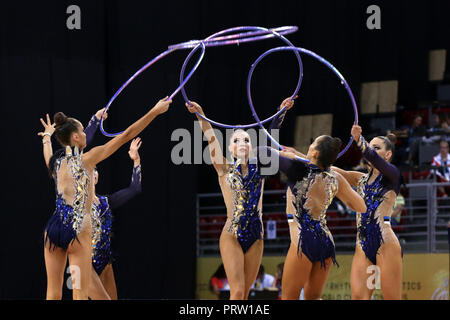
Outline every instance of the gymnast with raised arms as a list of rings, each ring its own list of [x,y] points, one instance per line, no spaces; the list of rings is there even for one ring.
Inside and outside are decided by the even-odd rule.
[[[68,117],[61,112],[54,114],[55,130],[55,137],[66,150],[55,162],[54,177],[57,196],[56,203],[56,209],[46,225],[44,235],[44,255],[47,274],[47,299],[61,299],[65,265],[68,257],[71,270],[74,300],[88,299],[92,268],[92,232],[91,215],[94,196],[94,169],[96,165],[110,156],[124,144],[134,138],[158,116],[168,110],[171,100],[162,99],[149,111],[145,115],[130,126],[122,133],[103,145],[95,147],[83,154],[83,150],[86,146],[86,135],[83,130],[83,126],[78,120]]]

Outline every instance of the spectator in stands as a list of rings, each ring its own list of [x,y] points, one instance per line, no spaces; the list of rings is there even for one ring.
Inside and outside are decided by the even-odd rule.
[[[407,135],[411,138],[411,137],[415,138],[424,136],[426,133],[426,127],[422,124],[423,120],[422,116],[418,113],[414,118],[412,124],[404,129],[405,130]]]
[[[432,128],[430,129],[437,130],[441,130],[446,132],[450,132],[448,122],[449,121],[448,116],[446,113],[442,113],[440,114],[433,114],[433,121]]]
[[[395,201],[392,214],[391,217],[391,225],[394,226],[399,225],[401,220],[401,215],[405,207],[405,200],[403,196],[399,193]]]
[[[420,138],[426,135],[426,126],[422,125],[423,119],[421,115],[416,115],[413,120],[412,124],[402,131],[408,135],[408,145],[409,149],[408,164],[418,164],[418,155],[419,147],[421,139]]]
[[[418,164],[418,151],[421,137],[425,136],[427,132],[426,127],[422,125],[423,119],[421,115],[417,113],[414,117],[411,125],[402,127],[402,129],[392,131],[392,133],[398,137],[408,137],[406,148],[399,148],[397,151],[401,162],[405,161],[407,155],[407,159],[406,163],[411,165],[414,164]]]
[[[263,265],[260,265],[260,268],[255,282],[253,286],[252,285],[252,289],[257,290],[263,290],[269,288],[273,288],[275,283],[275,277],[269,274],[265,273]]]
[[[427,131],[429,132],[428,137],[429,138],[424,139],[424,141],[429,142],[437,142],[441,140],[446,140],[446,137],[449,132],[450,134],[450,129],[448,123],[448,118],[447,114],[441,113],[443,114],[434,114],[432,115],[432,119],[431,128]]]
[[[432,165],[440,168],[432,171],[437,177],[438,182],[450,182],[450,160],[448,156],[449,152],[449,145],[447,141],[440,141],[440,153],[433,158]],[[443,197],[448,197],[443,187],[438,188]]]
[[[210,291],[212,291],[217,297],[219,299],[221,290],[222,291],[229,290],[229,288],[228,283],[223,263],[221,264],[216,271],[211,277],[210,282]]]
[[[447,113],[443,113],[439,114],[440,121],[440,125],[442,129],[446,131],[447,133],[450,132],[450,120]]]

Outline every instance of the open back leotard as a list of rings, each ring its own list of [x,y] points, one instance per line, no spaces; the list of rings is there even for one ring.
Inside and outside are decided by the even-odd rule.
[[[112,229],[112,225],[113,217],[111,209],[118,208],[142,191],[141,182],[141,164],[133,168],[131,182],[129,186],[110,195],[96,195],[97,199],[94,200],[92,207],[92,243],[93,247],[92,254],[92,263],[96,272],[100,275],[108,264],[112,263],[113,259],[113,255],[111,247]],[[85,129],[86,137],[86,145],[88,146],[92,141],[100,121],[94,115]]]
[[[291,242],[296,245],[298,250],[305,254],[311,262],[321,262],[321,266],[325,266],[326,259],[331,258],[336,265],[337,263],[335,257],[335,247],[332,235],[327,226],[326,219],[326,212],[333,199],[338,191],[338,182],[334,172],[330,169],[324,170],[313,164],[308,164],[282,156],[278,151],[266,148],[266,151],[273,160],[278,156],[279,167],[279,171],[283,172],[287,177],[288,190],[287,195],[287,216],[290,228]],[[261,147],[259,152],[263,152]]]
[[[89,172],[83,167],[82,155],[76,147],[71,148],[67,147],[64,154],[55,161],[54,177],[56,194],[56,209],[46,225],[45,230],[46,234],[45,241],[50,243],[49,249],[59,247],[67,251],[68,247],[78,236],[91,222],[90,216],[93,197],[93,182],[91,178],[93,172]]]

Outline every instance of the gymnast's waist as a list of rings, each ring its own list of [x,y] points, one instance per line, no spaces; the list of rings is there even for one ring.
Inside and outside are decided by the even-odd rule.
[[[371,223],[376,223],[379,221],[376,219],[365,219],[361,221],[362,226],[363,225],[367,225]],[[390,226],[391,224],[391,217],[389,216],[383,216],[383,220],[382,218],[383,223]]]

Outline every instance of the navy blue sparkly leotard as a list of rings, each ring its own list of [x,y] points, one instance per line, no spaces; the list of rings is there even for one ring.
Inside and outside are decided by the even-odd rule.
[[[261,208],[262,202],[262,191],[264,180],[264,176],[260,170],[260,161],[257,149],[256,152],[256,157],[249,159],[248,166],[248,172],[246,176],[243,175],[240,160],[235,159],[234,163],[230,167],[225,181],[219,181],[223,194],[231,192],[232,203],[227,203],[227,209],[233,212],[229,216],[223,229],[235,235],[244,253],[246,253],[253,244],[258,240],[263,239],[263,229]],[[268,130],[272,132],[273,129],[278,129],[282,123],[286,113],[286,110],[272,121]]]
[[[298,251],[306,255],[311,262],[321,262],[321,267],[325,267],[327,258],[331,258],[333,263],[337,264],[335,257],[335,247],[332,235],[327,226],[326,219],[326,212],[338,190],[338,184],[336,176],[332,170],[324,170],[313,164],[308,164],[282,156],[279,152],[273,149],[265,148],[268,155],[273,161],[278,161],[279,165],[279,171],[283,172],[287,177],[288,188],[292,191],[293,197],[292,206],[295,210],[295,214],[288,214],[288,219],[291,223],[295,221],[298,232],[298,240],[291,239],[297,246]],[[312,198],[320,199],[320,207],[315,209],[313,214],[313,206],[310,202]],[[291,230],[291,238],[294,234]],[[262,147],[259,151],[263,152]]]
[[[141,164],[133,168],[131,182],[129,186],[110,195],[96,195],[99,202],[93,204],[91,219],[92,223],[92,242],[93,246],[92,255],[92,261],[95,271],[100,275],[106,266],[113,262],[113,254],[111,249],[112,227],[113,216],[111,210],[121,206],[136,195],[140,193],[142,189],[141,184]],[[88,146],[91,142],[98,127],[100,120],[93,116],[85,130],[86,136],[86,142]]]
[[[67,147],[63,154],[61,152],[59,157],[55,162],[54,176],[56,195],[56,208],[53,214],[50,218],[44,230],[45,236],[45,243],[49,242],[49,249],[59,247],[66,250],[73,241],[78,240],[78,236],[83,228],[83,222],[85,218],[88,199],[88,189],[91,183],[91,178],[89,172],[83,167],[82,160],[82,155],[77,148],[73,148]],[[73,180],[74,195],[71,203],[67,203],[62,194],[58,190],[58,178],[60,170],[64,166],[64,170],[68,170]]]
[[[111,210],[121,206],[133,197],[141,192],[141,166],[139,165],[133,168],[133,171],[131,183],[129,187],[116,192],[108,196],[97,195],[99,202],[93,204],[93,211],[96,216],[95,225],[93,222],[93,242],[92,261],[95,271],[100,275],[106,266],[113,262],[113,256],[111,248],[112,226],[113,217]]]
[[[257,165],[248,163],[248,174],[243,177],[240,162],[238,159],[231,167],[227,176],[227,181],[232,191],[234,206],[233,216],[229,224],[228,231],[232,233],[238,240],[244,253],[253,245],[256,240],[262,239],[263,233],[261,214],[258,208],[259,202],[261,198],[262,182],[263,179],[259,172]]]
[[[294,206],[296,210],[295,218],[298,225],[299,235],[297,248],[301,250],[308,258],[312,263],[320,261],[322,267],[325,267],[325,262],[328,258],[332,258],[333,263],[337,264],[335,257],[335,245],[332,235],[327,226],[326,217],[326,212],[337,192],[338,186],[337,180],[333,173],[329,170],[325,171],[314,165],[311,164],[307,166],[307,171],[303,178],[297,177],[297,181],[291,189],[296,199]],[[308,193],[313,183],[320,176],[327,181],[325,191],[325,201],[323,204],[321,212],[318,218],[314,218],[306,204],[308,200]]]
[[[369,183],[373,170],[368,173],[363,175],[358,182],[358,186],[357,191],[364,200],[367,207],[366,213],[357,213],[357,245],[361,247],[368,259],[375,265],[379,248],[383,242],[398,241],[390,225],[390,218],[396,197],[400,190],[401,180],[401,174],[397,168],[380,157],[367,143],[362,136],[361,141],[360,148],[363,153],[363,157],[375,167],[380,172],[373,182]]]
[[[111,240],[112,234],[112,221],[113,219],[111,210],[121,206],[137,194],[141,192],[141,165],[137,165],[133,170],[131,182],[129,187],[116,192],[108,196],[96,195],[100,203],[93,203],[91,214],[93,251],[92,252],[92,261],[94,268],[99,275],[108,264],[112,262]],[[51,240],[51,243],[64,249],[76,238],[77,233],[70,227],[75,219],[74,208],[63,200],[60,194],[57,193],[56,206],[55,214],[50,219],[45,230],[47,233],[47,238]],[[94,115],[85,129],[87,146],[91,143],[99,123],[99,121]],[[65,157],[65,151],[63,149],[56,151],[53,158],[50,162],[50,167],[57,166]]]
[[[85,214],[85,203],[88,197],[87,190],[90,183],[90,175],[83,167],[81,159],[82,155],[75,146],[71,148],[61,149],[55,152],[50,160],[49,166],[55,183],[56,199],[56,209],[47,224],[44,230],[45,235],[45,242],[50,241],[50,249],[58,247],[66,250],[70,244],[76,239],[81,230],[82,224]],[[58,173],[62,164],[67,165],[69,168],[74,182],[75,196],[71,204],[67,203],[64,199],[61,193],[58,192]],[[99,121],[94,115],[85,130],[87,144],[91,142]],[[95,223],[91,215],[91,223]]]

